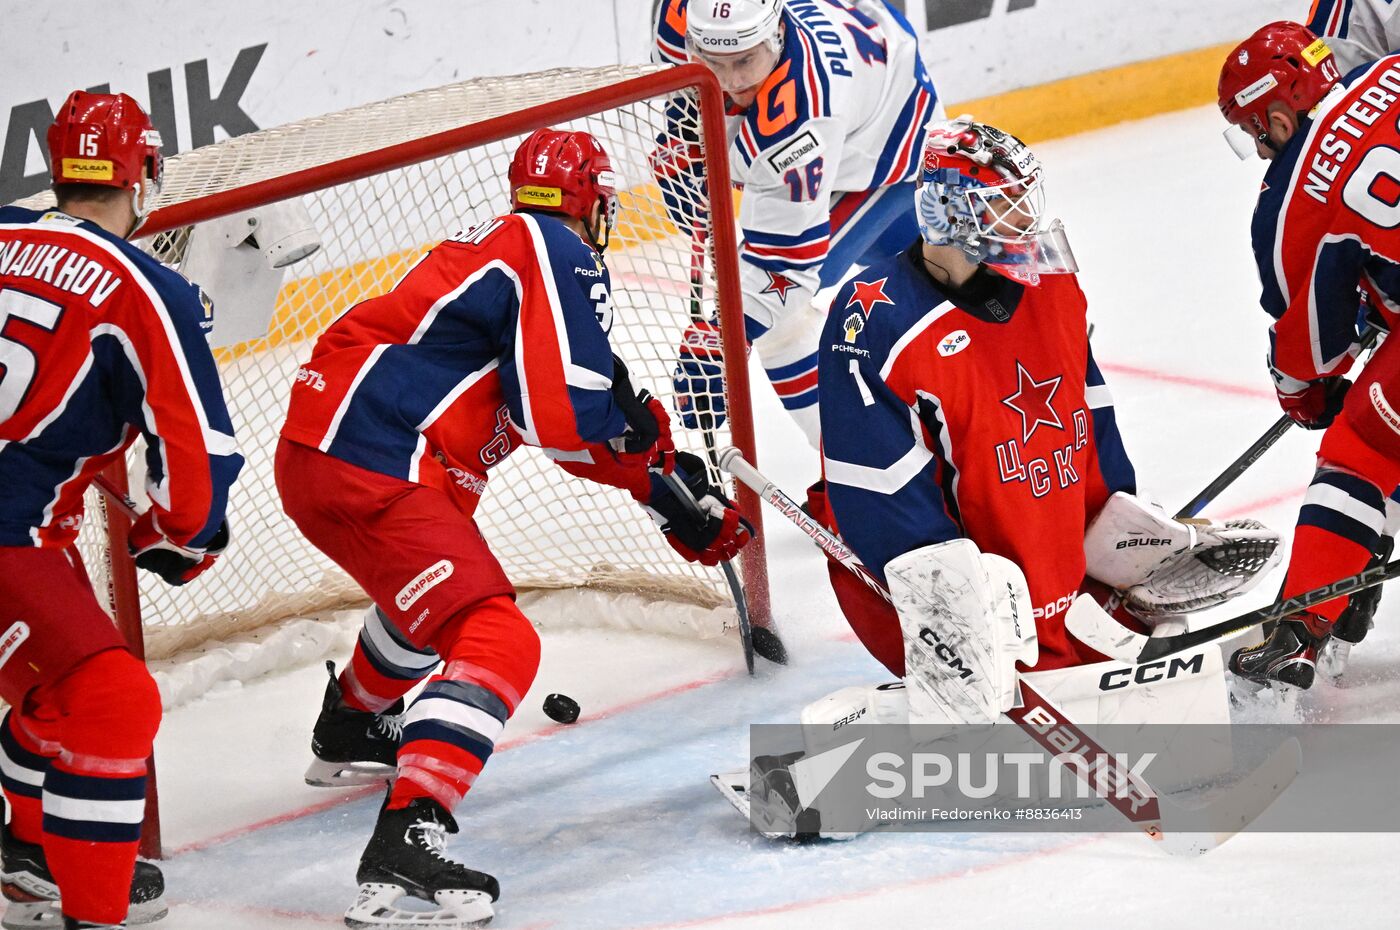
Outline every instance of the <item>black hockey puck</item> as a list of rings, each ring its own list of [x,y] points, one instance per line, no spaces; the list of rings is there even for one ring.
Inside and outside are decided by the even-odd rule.
[[[574,700],[566,695],[557,693],[551,693],[544,698],[543,710],[552,720],[564,724],[571,724],[577,721],[580,715],[580,705]]]

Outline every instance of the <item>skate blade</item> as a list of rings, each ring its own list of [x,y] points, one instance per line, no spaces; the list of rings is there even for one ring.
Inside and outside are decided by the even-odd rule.
[[[1331,637],[1320,649],[1316,665],[1317,673],[1336,684],[1345,672],[1349,659],[1349,654],[1353,644]]]
[[[3,876],[3,892],[8,904],[0,923],[3,930],[37,930],[62,927],[63,920],[55,886],[29,873],[16,873]],[[149,901],[130,904],[126,925],[134,926],[152,923],[168,916],[168,907],[162,896]]]
[[[363,762],[338,763],[314,759],[305,772],[304,781],[308,786],[331,788],[344,788],[368,785],[381,785],[392,781],[396,773],[394,768],[377,763]]]
[[[423,927],[432,930],[464,930],[485,926],[495,915],[490,895],[473,890],[442,890],[435,893],[433,902],[409,896],[408,901],[420,907],[413,909],[397,906],[408,894],[402,886],[384,883],[365,883],[360,885],[356,901],[344,914],[346,926],[363,930],[418,930]]]

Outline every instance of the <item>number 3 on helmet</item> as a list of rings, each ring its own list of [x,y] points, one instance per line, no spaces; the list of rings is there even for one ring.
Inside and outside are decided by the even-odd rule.
[[[578,131],[571,132],[542,128],[531,134],[518,148],[512,160],[508,174],[513,209],[528,209],[562,214],[581,221],[594,246],[600,252],[606,249],[618,210],[616,193],[617,181],[607,153],[597,139],[589,133]],[[602,229],[593,228],[592,218],[594,206],[602,202]]]
[[[136,217],[141,220],[158,195],[163,177],[161,139],[147,115],[132,97],[125,94],[102,94],[74,91],[63,104],[47,135],[53,185],[91,184],[131,190]],[[150,186],[142,198],[143,184]]]

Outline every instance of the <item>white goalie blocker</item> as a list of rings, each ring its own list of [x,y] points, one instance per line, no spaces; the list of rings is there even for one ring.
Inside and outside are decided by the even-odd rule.
[[[321,249],[322,240],[307,210],[299,200],[288,200],[196,225],[192,230],[179,267],[187,278],[199,284],[214,302],[215,310],[211,344],[215,349],[266,336],[287,269]]]

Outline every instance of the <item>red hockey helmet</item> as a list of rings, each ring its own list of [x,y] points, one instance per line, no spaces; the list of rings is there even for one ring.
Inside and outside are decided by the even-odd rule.
[[[611,231],[617,213],[615,176],[607,153],[595,137],[585,132],[543,128],[535,131],[518,148],[512,160],[508,175],[513,209],[529,208],[564,214],[588,224],[594,205],[603,201],[606,227]],[[598,230],[589,229],[597,245]],[[606,238],[598,247],[606,247]]]
[[[125,94],[96,94],[78,90],[69,95],[47,133],[53,183],[57,185],[72,183],[94,184],[134,190],[143,183],[144,172],[149,174],[152,187],[146,198],[147,205],[153,201],[162,178],[161,139],[147,115],[133,98]]]
[[[1305,26],[1289,21],[1279,21],[1263,26],[1229,53],[1221,71],[1218,86],[1218,105],[1226,120],[1244,131],[1247,140],[1241,138],[1239,131],[1225,133],[1232,148],[1243,158],[1255,153],[1255,143],[1268,144],[1268,108],[1275,102],[1282,102],[1294,113],[1308,111],[1320,102],[1341,76],[1330,48]]]

